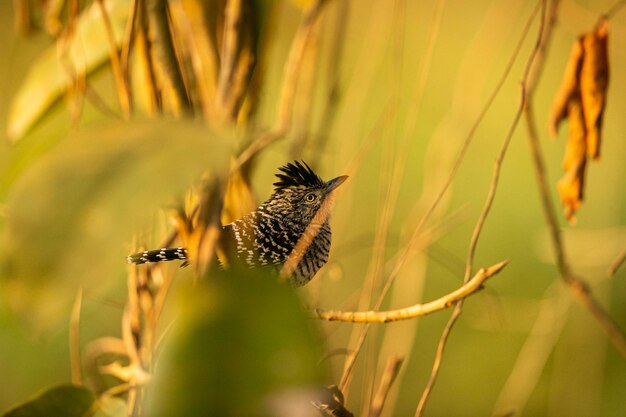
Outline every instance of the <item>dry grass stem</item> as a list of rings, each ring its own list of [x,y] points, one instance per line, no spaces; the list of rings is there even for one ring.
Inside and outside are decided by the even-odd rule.
[[[168,15],[167,9],[168,5],[166,0],[146,0],[146,10],[148,25],[148,39],[151,62],[157,76],[156,79],[160,87],[160,91],[168,97],[171,110],[177,117],[192,112],[191,103],[184,84],[183,78],[177,57],[174,48],[174,43],[170,31]],[[163,97],[161,97],[164,104]]]
[[[567,321],[567,313],[571,305],[571,300],[563,286],[556,280],[545,292],[538,315],[525,341],[520,350],[516,360],[507,379],[503,385],[494,406],[494,415],[500,415],[509,410],[514,410],[516,415],[523,415],[523,410],[538,382],[543,370],[561,335]]]
[[[392,178],[387,188],[383,206],[378,221],[370,265],[361,294],[359,305],[363,308],[370,303],[374,288],[376,278],[380,275],[390,220],[400,189],[400,185],[405,166],[405,160],[404,155],[408,154],[411,135],[415,127],[422,97],[430,69],[431,60],[439,30],[445,4],[445,0],[439,0],[436,6],[434,19],[429,31],[429,42],[424,62],[420,70],[419,80],[411,101],[414,104],[405,123],[402,142],[400,146],[400,151],[391,152],[390,146],[385,147],[385,155],[392,156],[402,156],[382,166],[392,165],[391,173],[380,175],[384,178],[388,177]],[[360,331],[354,350],[345,358],[344,369],[339,386],[346,393],[350,374],[371,326],[367,325],[361,329],[354,328],[352,333]],[[391,118],[396,111],[398,104],[398,95],[399,85],[394,82],[394,89],[385,110],[381,115],[379,125]],[[405,18],[406,1],[400,8],[397,2],[394,11],[395,26],[400,28],[396,37],[402,39],[405,35]],[[396,276],[392,273],[388,278],[373,309],[379,310]],[[400,42],[400,45],[396,45],[395,52],[396,67],[400,68],[402,64],[402,53],[404,42]],[[414,248],[417,242],[418,235],[414,233],[414,241],[407,244]],[[371,137],[378,137],[377,133]],[[401,269],[397,268],[398,274]],[[402,78],[398,76],[396,80]]]
[[[305,12],[303,19],[293,39],[285,67],[279,102],[278,113],[277,130],[288,129],[291,125],[293,106],[296,94],[298,81],[305,55],[317,21],[319,20],[321,11],[327,0],[314,0]]]
[[[307,47],[310,38],[316,22],[320,17],[321,11],[327,0],[315,0],[306,11],[302,21],[294,37],[285,66],[280,98],[278,104],[278,118],[275,127],[269,131],[262,134],[258,137],[243,150],[231,168],[231,172],[238,170],[256,154],[271,144],[283,137],[291,126],[293,105],[297,88],[298,79]]]
[[[334,202],[334,198],[335,190],[324,201],[309,224],[296,243],[280,270],[279,276],[281,280],[285,280],[292,275],[311,244],[321,229],[323,225],[329,218]]]
[[[105,29],[109,45],[109,57],[118,95],[118,97],[122,113],[125,119],[129,119],[131,111],[131,98],[130,87],[120,62],[120,57],[114,36],[108,12],[104,3],[104,0],[96,0]]]
[[[345,23],[349,18],[349,3],[342,1],[338,2],[334,2],[333,6],[338,9],[333,17],[329,36],[331,40],[328,64],[326,71],[326,77],[329,81],[325,105],[319,126],[320,130],[311,144],[311,149],[324,149],[326,145],[329,135],[327,134],[331,129],[338,113],[337,108],[341,98],[340,79],[347,25]],[[311,167],[318,166],[322,152],[314,152],[309,157]]]
[[[404,358],[396,356],[390,356],[387,361],[385,368],[380,380],[380,384],[377,392],[373,399],[368,417],[379,417],[381,414],[386,400],[392,385],[399,373]]]
[[[226,121],[232,123],[236,122],[244,100],[249,81],[256,62],[256,53],[254,49],[252,14],[249,3],[241,0],[227,0],[224,9],[224,19],[219,72],[215,95],[216,108],[219,113],[220,121]]]
[[[313,317],[319,319],[331,321],[340,321],[358,323],[385,323],[393,321],[412,319],[430,314],[445,309],[450,308],[458,302],[480,290],[486,280],[490,278],[502,270],[508,263],[508,261],[503,261],[489,267],[480,269],[470,280],[457,289],[441,297],[427,303],[419,304],[404,308],[386,311],[360,311],[352,312],[313,310]]]
[[[216,114],[215,103],[218,67],[218,59],[214,39],[211,35],[211,30],[208,26],[201,1],[175,1],[169,3],[173,21],[177,31],[182,36],[181,46],[187,49],[195,84],[195,93],[200,103],[206,124],[210,125],[214,122]]]
[[[140,0],[131,0],[131,7],[120,49],[119,57],[121,73],[127,85],[130,89],[129,79],[130,80],[129,72],[130,54],[135,37],[137,20],[140,14],[139,13]]]
[[[484,205],[473,232],[468,251],[464,281],[468,282],[472,270],[475,253],[480,235],[493,203],[497,190],[501,168],[514,132],[520,120],[526,104],[527,92],[527,85],[539,54],[543,49],[546,8],[546,0],[541,0],[537,5],[529,17],[509,65],[506,69],[503,78],[507,77],[516,58],[523,42],[528,34],[532,23],[535,19],[537,12],[541,10],[539,30],[538,36],[525,68],[521,86],[521,96],[520,103],[510,127],[504,139],[496,160],[494,166],[492,178]],[[451,331],[462,312],[463,299],[456,305],[443,331],[438,344],[429,379],[416,408],[415,417],[423,416],[424,409],[437,379],[445,348]]]

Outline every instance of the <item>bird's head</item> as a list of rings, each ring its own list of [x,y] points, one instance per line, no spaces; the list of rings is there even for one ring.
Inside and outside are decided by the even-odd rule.
[[[322,219],[322,223],[328,218],[332,204],[333,191],[349,177],[341,176],[325,182],[304,162],[295,161],[294,163],[289,163],[279,169],[280,173],[276,174],[279,180],[274,183],[275,191],[267,202],[272,205],[271,210],[281,216],[283,220],[298,224],[302,224],[304,228],[315,219]]]

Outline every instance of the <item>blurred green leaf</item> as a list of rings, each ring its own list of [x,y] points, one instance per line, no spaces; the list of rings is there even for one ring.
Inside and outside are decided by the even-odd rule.
[[[92,392],[85,388],[71,385],[62,385],[47,390],[33,399],[13,409],[2,415],[2,417],[84,417],[88,415],[90,410],[93,406],[96,399]]]
[[[328,383],[325,367],[319,364],[322,353],[320,342],[313,330],[314,323],[307,317],[293,288],[276,282],[275,277],[264,275],[262,271],[255,275],[230,273],[224,277],[213,277],[182,293],[174,329],[168,338],[148,395],[147,415],[160,417],[205,415],[238,416],[310,416],[315,410],[309,403],[318,396],[323,383]]]
[[[2,237],[4,251],[1,277],[6,283],[5,296],[11,305],[39,327],[55,323],[59,313],[67,314],[72,300],[79,286],[91,294],[112,284],[124,286],[125,262],[133,235],[152,223],[159,209],[176,202],[174,198],[192,185],[203,172],[216,175],[225,171],[230,155],[230,147],[226,141],[197,125],[179,123],[119,124],[114,126],[80,133],[69,138],[35,163],[16,181],[7,199],[6,229]]]
[[[60,40],[48,48],[37,61],[32,64],[24,82],[11,104],[8,117],[7,132],[10,138],[17,140],[21,139],[43,114],[69,87],[73,82],[72,72],[78,75],[89,73],[108,59],[110,46],[101,15],[99,6],[95,2],[82,12],[77,21],[75,32],[64,40]],[[110,0],[105,2],[117,47],[121,44],[125,27],[131,4],[131,0]]]
[[[126,402],[122,399],[118,397],[101,397],[98,401],[99,406],[93,417],[128,417],[128,406]]]

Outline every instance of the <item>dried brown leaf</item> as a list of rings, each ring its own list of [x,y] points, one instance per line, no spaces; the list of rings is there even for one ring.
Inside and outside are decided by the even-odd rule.
[[[605,19],[598,24],[596,30],[585,35],[581,39],[584,56],[580,76],[580,84],[581,98],[587,134],[587,151],[589,156],[595,159],[599,158],[600,152],[601,133],[609,76],[609,70],[607,46],[608,30],[608,23]]]
[[[554,98],[548,121],[548,129],[551,136],[555,137],[560,123],[568,116],[568,101],[579,94],[579,79],[581,68],[583,64],[583,47],[581,41],[576,41],[573,46],[565,70],[561,84]]]
[[[246,177],[241,170],[236,170],[231,174],[226,188],[226,192],[222,209],[221,218],[223,224],[229,223],[244,216],[246,214],[256,209],[256,199],[253,191]]]
[[[566,217],[571,224],[575,223],[575,212],[579,207],[583,199],[585,172],[587,157],[587,148],[585,122],[581,102],[576,98],[570,100],[568,107],[569,134],[563,162],[563,167],[566,173],[557,183],[557,187],[561,200],[563,204]]]

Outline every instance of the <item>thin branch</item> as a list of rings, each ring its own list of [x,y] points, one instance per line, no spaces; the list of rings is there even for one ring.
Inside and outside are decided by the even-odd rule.
[[[404,308],[386,311],[374,311],[376,310],[351,312],[314,310],[313,317],[319,319],[331,321],[340,321],[358,323],[386,323],[394,321],[411,319],[423,316],[452,307],[465,298],[479,291],[487,280],[502,270],[509,262],[505,260],[486,268],[480,269],[472,278],[457,289],[445,295],[427,303],[419,304]]]
[[[369,417],[379,417],[381,413],[390,390],[399,372],[404,359],[404,358],[393,355],[388,358],[386,366],[381,378],[378,390],[372,402],[369,414]]]
[[[403,266],[410,256],[415,245],[422,232],[422,230],[430,219],[444,197],[458,172],[476,132],[507,79],[511,72],[528,32],[536,11],[535,10],[530,18],[514,51],[501,76],[484,106],[469,131],[454,162],[454,164],[444,184],[432,203],[414,230],[408,242],[400,255],[399,255],[381,295],[384,297],[390,288],[395,278],[399,273]]]
[[[465,277],[465,283],[469,278],[473,265],[475,253],[480,235],[493,203],[497,189],[501,168],[514,132],[521,118],[523,111],[526,106],[527,92],[527,86],[540,51],[543,47],[546,4],[546,0],[541,0],[530,15],[517,47],[520,48],[523,41],[527,35],[539,9],[541,9],[541,16],[538,36],[526,65],[522,79],[520,103],[510,127],[505,137],[495,163],[490,188],[481,213],[477,222],[470,242],[466,264]],[[422,416],[427,401],[437,379],[447,341],[452,329],[462,312],[462,299],[456,306],[442,333],[437,349],[430,377],[421,397],[415,412],[416,417]]]

